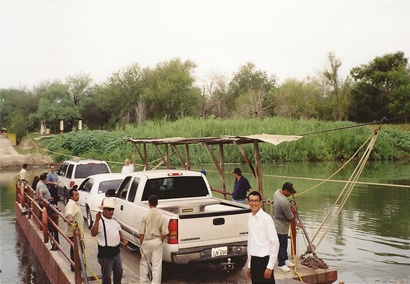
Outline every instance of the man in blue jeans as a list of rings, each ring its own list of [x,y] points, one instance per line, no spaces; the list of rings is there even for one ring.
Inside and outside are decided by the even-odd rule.
[[[293,183],[289,182],[285,182],[282,187],[282,189],[278,189],[274,194],[273,218],[278,237],[280,243],[278,257],[278,266],[281,271],[286,272],[290,271],[289,267],[293,267],[294,265],[288,258],[287,250],[288,244],[288,235],[290,222],[295,218],[294,210],[292,208],[288,199],[289,196],[296,193],[296,191],[293,187]]]

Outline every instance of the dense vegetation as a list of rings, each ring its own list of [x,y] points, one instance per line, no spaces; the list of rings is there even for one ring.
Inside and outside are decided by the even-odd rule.
[[[153,68],[149,67],[143,68],[135,64],[114,73],[104,82],[98,85],[87,75],[76,75],[68,77],[65,81],[44,82],[30,90],[24,89],[0,89],[0,125],[17,135],[18,140],[28,132],[51,129],[51,133],[58,133],[60,120],[64,121],[64,131],[69,132],[76,129],[80,117],[87,129],[124,129],[129,125],[135,125],[138,130],[167,121],[173,122],[182,119],[211,118],[209,123],[216,121],[212,118],[226,119],[246,118],[251,119],[284,118],[308,120],[369,122],[386,117],[390,119],[403,118],[394,122],[407,122],[410,112],[410,70],[408,60],[402,51],[377,57],[369,63],[354,67],[346,78],[340,78],[339,69],[343,62],[332,53],[328,53],[328,65],[314,76],[310,76],[303,80],[289,78],[281,82],[274,76],[250,63],[243,64],[230,78],[215,73],[207,83],[197,83],[194,76],[196,66],[193,62],[176,59],[160,63]],[[229,129],[231,134],[236,134],[246,126],[236,125],[237,129]],[[301,159],[316,159],[316,154],[302,154]],[[177,132],[168,133],[173,137]]]
[[[142,126],[128,126],[111,131],[102,130],[94,131],[71,132],[56,136],[49,141],[48,149],[54,152],[54,158],[58,161],[66,159],[68,155],[104,159],[110,161],[122,162],[126,157],[130,157],[135,150],[131,143],[123,141],[125,137],[140,138],[186,137],[220,137],[224,135],[233,135],[237,136],[266,133],[271,134],[296,135],[308,134],[302,139],[295,142],[285,143],[275,146],[265,143],[260,144],[261,159],[263,163],[271,163],[287,161],[314,161],[339,160],[350,158],[357,149],[365,142],[377,125],[355,127],[357,123],[347,122],[323,122],[315,120],[296,120],[285,118],[245,119],[195,119],[188,118],[175,121],[151,121]],[[387,125],[383,127],[370,159],[377,160],[393,160],[408,157],[410,150],[410,131],[397,130]],[[190,147],[191,151],[191,162],[195,164],[211,163],[209,156],[202,145],[195,145]],[[236,146],[225,147],[225,163],[241,162],[241,156]],[[148,146],[149,160],[152,161],[159,158],[155,148]],[[253,159],[253,146],[245,145],[244,147],[249,157]],[[313,134],[309,133],[339,128],[346,129]],[[175,165],[180,164],[175,154],[171,161]],[[214,148],[216,157],[219,149]]]

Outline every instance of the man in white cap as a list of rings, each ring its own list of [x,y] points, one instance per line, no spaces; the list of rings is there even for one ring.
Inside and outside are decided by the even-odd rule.
[[[120,225],[115,218],[113,220],[113,215],[115,207],[114,199],[105,197],[102,201],[101,206],[98,208],[103,211],[96,214],[96,219],[91,230],[91,234],[93,237],[97,236],[98,246],[98,261],[101,267],[102,279],[102,283],[105,284],[111,283],[111,274],[113,274],[113,283],[121,283],[123,273],[122,262],[120,251],[120,242],[123,242],[124,246],[128,246],[128,242],[122,234]]]

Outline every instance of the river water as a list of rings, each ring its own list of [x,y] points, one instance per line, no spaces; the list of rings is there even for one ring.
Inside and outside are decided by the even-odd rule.
[[[317,253],[330,267],[338,270],[339,281],[347,283],[410,283],[410,161],[400,163],[376,162],[368,163],[342,209],[340,214],[335,217],[333,225],[317,247]],[[294,163],[290,164],[279,164],[263,165],[264,183],[264,198],[272,198],[274,192],[286,181],[292,181],[298,193],[296,200],[300,216],[306,228],[308,235],[312,239],[326,215],[331,209],[345,185],[340,180],[348,180],[356,165],[348,165],[329,181],[307,193],[303,193],[319,183],[321,179],[326,179],[341,167],[342,163]],[[48,283],[46,276],[31,249],[25,237],[16,222],[14,206],[15,194],[14,187],[16,172],[4,172],[0,173],[0,283]],[[204,167],[212,187],[219,188],[220,178],[213,167]],[[297,255],[303,253],[306,247],[302,232],[298,232]],[[248,169],[242,164],[244,175],[249,178],[251,185],[256,189],[256,184]],[[227,174],[227,190],[230,191],[233,185],[233,178]],[[31,178],[46,169],[28,170]],[[321,238],[323,233],[319,233],[313,242],[315,245]],[[224,170],[230,171],[229,165]],[[268,205],[264,208],[269,211]]]

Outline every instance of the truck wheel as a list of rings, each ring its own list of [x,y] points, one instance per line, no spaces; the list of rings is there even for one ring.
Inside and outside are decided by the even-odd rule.
[[[64,188],[64,198],[65,204],[67,204],[69,200],[69,194],[67,188]]]
[[[245,258],[237,258],[236,260],[235,258],[233,262],[235,262],[234,270],[239,270],[243,268],[247,262],[247,259]]]
[[[89,208],[87,206],[87,225],[89,229],[91,229],[93,225],[93,222],[91,213]]]

